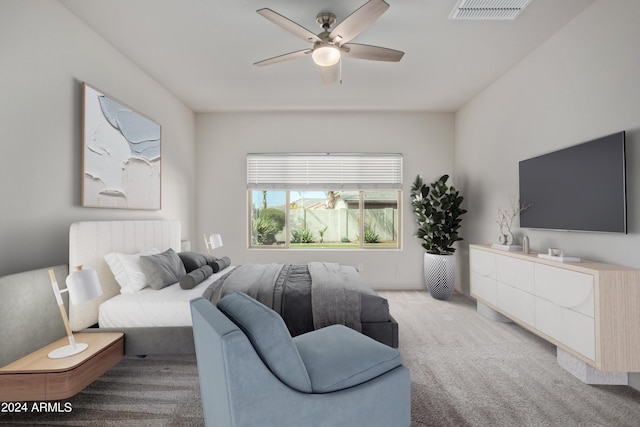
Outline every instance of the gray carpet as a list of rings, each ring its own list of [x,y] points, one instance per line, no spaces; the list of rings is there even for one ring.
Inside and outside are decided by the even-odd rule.
[[[590,386],[584,384],[558,366],[555,359],[555,347],[513,324],[503,324],[489,320],[477,314],[474,301],[457,294],[448,301],[437,301],[424,292],[382,292],[389,299],[392,313],[399,323],[401,351],[404,363],[410,368],[412,381],[412,427],[437,426],[640,426],[640,392],[625,386]],[[126,358],[81,393],[63,402],[71,404],[72,412],[52,413],[0,414],[0,424],[19,425],[84,426],[203,426],[195,356],[151,356],[146,358]]]
[[[403,363],[410,368],[412,381],[412,418],[414,427],[431,426],[640,426],[640,392],[625,386],[598,386],[586,385],[559,366],[556,361],[556,350],[554,346],[512,323],[500,323],[484,318],[476,312],[474,301],[461,295],[454,295],[449,301],[437,301],[425,292],[385,292],[381,295],[389,299],[392,313],[398,322],[400,330],[400,350],[403,356]]]
[[[145,358],[127,357],[79,394],[71,398],[60,402],[62,405],[69,403],[71,408],[70,412],[56,412],[0,413],[0,424],[23,425],[70,426],[176,427],[204,426],[195,356],[150,356]]]

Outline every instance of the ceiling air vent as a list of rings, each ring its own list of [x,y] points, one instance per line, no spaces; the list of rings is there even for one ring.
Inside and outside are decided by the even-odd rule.
[[[450,14],[449,19],[454,20],[512,20],[516,18],[525,7],[529,4],[531,0],[459,0]]]

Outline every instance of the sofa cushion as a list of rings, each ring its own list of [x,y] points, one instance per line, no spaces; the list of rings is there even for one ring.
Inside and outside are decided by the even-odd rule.
[[[307,393],[311,393],[311,381],[296,346],[293,341],[282,318],[275,312],[254,299],[241,292],[235,292],[219,300],[216,306],[244,332],[267,367],[284,383],[296,390]]]
[[[401,357],[398,351],[356,331],[342,325],[332,325],[321,329],[297,336],[293,339],[305,366],[311,381],[311,385],[313,393],[326,393],[345,389],[365,382],[381,375],[401,365]]]

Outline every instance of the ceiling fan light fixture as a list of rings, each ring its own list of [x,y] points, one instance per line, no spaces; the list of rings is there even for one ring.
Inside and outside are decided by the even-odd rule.
[[[323,45],[325,46],[320,46],[314,49],[312,55],[313,60],[317,65],[326,67],[335,65],[340,60],[341,56],[339,49],[333,46],[327,45]]]

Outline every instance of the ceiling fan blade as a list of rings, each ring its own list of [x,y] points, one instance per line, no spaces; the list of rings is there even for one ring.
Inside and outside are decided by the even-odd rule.
[[[341,51],[342,57],[379,61],[397,62],[402,59],[404,52],[392,49],[381,47],[362,44],[349,43],[342,46],[348,49],[348,51]]]
[[[346,18],[331,31],[329,36],[336,44],[341,45],[351,40],[367,28],[385,12],[389,8],[389,4],[382,0],[370,0],[363,5]]]
[[[330,66],[317,66],[320,70],[323,83],[328,84],[336,83],[339,79],[340,65],[339,61],[337,64]]]
[[[259,66],[264,66],[297,58],[311,53],[313,49],[306,49],[302,50],[293,52],[281,55],[267,59],[254,63],[254,65]]]
[[[320,42],[321,40],[318,36],[310,31],[280,14],[268,8],[258,9],[257,13],[264,17],[285,30],[309,42]]]

